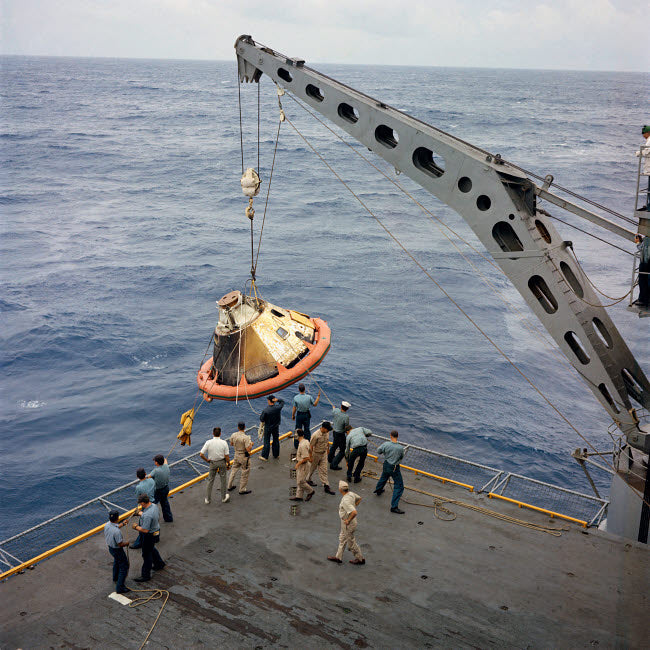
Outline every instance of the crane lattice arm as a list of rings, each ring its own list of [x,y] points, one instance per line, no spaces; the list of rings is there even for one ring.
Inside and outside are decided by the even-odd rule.
[[[650,434],[640,428],[630,398],[650,409],[650,383],[589,284],[580,280],[581,274],[570,251],[571,243],[563,240],[550,221],[536,209],[537,196],[549,197],[548,187],[538,187],[520,168],[374,99],[304,65],[304,61],[287,57],[257,43],[249,36],[241,36],[235,44],[240,81],[258,82],[263,73],[314,109],[456,211],[468,224],[523,297],[594,394],[625,434],[630,444],[647,452],[650,448]],[[580,207],[585,217],[629,240],[633,240],[634,233]]]

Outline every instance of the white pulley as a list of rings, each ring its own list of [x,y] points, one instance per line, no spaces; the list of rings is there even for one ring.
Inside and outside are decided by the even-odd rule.
[[[251,199],[259,193],[261,182],[260,178],[254,168],[248,168],[241,178],[241,185],[243,193]]]

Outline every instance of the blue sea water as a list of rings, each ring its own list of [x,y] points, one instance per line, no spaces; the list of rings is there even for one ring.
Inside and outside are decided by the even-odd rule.
[[[250,239],[239,182],[241,167],[236,72],[234,62],[207,62],[5,57],[1,58],[0,174],[1,254],[0,540],[135,477],[133,471],[173,445],[181,412],[193,405],[197,371],[216,320],[215,299],[245,283],[250,265]],[[382,434],[396,427],[404,440],[588,492],[586,480],[569,453],[584,444],[395,245],[285,123],[281,132],[257,275],[263,298],[327,319],[333,331],[332,351],[314,375],[333,401],[352,401],[351,420]],[[451,133],[542,174],[552,173],[559,183],[630,215],[632,209],[640,125],[648,122],[649,74],[321,65],[321,71]],[[608,417],[572,370],[483,283],[431,220],[287,97],[282,101],[289,117],[446,289],[595,445],[608,449]],[[629,290],[631,257],[560,224],[596,285],[613,297]],[[195,422],[193,450],[216,424],[230,431],[240,418],[254,424],[262,404],[245,402],[203,405]],[[264,77],[260,89],[260,174],[268,180],[278,116],[276,88]],[[623,309],[625,302],[609,311],[647,373],[650,369],[648,324]],[[245,165],[257,167],[257,86],[242,87]],[[460,217],[403,177],[398,178],[424,205],[478,249],[483,248]],[[534,324],[535,319],[505,278],[460,242],[464,252]],[[264,207],[262,196],[256,200],[258,229]],[[325,417],[329,408],[324,400],[313,417]],[[609,483],[604,475],[596,478],[605,494]]]

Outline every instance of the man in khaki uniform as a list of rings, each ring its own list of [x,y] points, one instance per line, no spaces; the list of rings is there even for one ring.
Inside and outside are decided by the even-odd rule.
[[[326,493],[333,495],[336,493],[329,488],[328,473],[328,459],[327,457],[329,445],[329,433],[332,429],[331,423],[327,421],[323,421],[319,430],[313,434],[310,442],[311,454],[312,458],[307,483],[311,486],[315,485],[311,480],[312,476],[317,468],[320,479]]]
[[[304,433],[301,429],[297,429],[295,433],[298,437],[298,448],[296,454],[296,477],[297,487],[296,496],[290,499],[294,501],[303,501],[303,492],[307,491],[307,495],[304,500],[309,501],[312,497],[315,491],[307,482],[307,478],[309,473],[309,469],[312,459],[311,454],[310,443],[304,437]]]
[[[234,482],[236,473],[239,469],[241,473],[239,488],[239,494],[245,495],[253,492],[247,489],[247,485],[250,472],[250,454],[253,445],[250,437],[245,432],[245,423],[240,421],[238,424],[238,431],[233,434],[230,439],[230,445],[235,449],[234,459],[230,473],[228,483],[228,491],[235,489]]]
[[[354,535],[357,525],[357,512],[356,507],[362,500],[360,496],[350,491],[347,481],[339,481],[339,491],[343,496],[339,505],[339,514],[341,521],[341,528],[339,538],[339,544],[337,552],[335,556],[328,556],[328,560],[341,564],[344,550],[347,544],[350,551],[354,554],[354,559],[349,562],[355,565],[361,565],[365,564],[365,560],[357,543]]]

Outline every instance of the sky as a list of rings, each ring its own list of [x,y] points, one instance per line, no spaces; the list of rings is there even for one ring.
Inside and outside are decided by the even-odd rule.
[[[182,59],[233,60],[235,38],[243,33],[285,54],[304,58],[309,63],[329,63],[636,71],[650,71],[649,9],[647,0],[408,0],[115,0],[0,0],[0,54]]]

